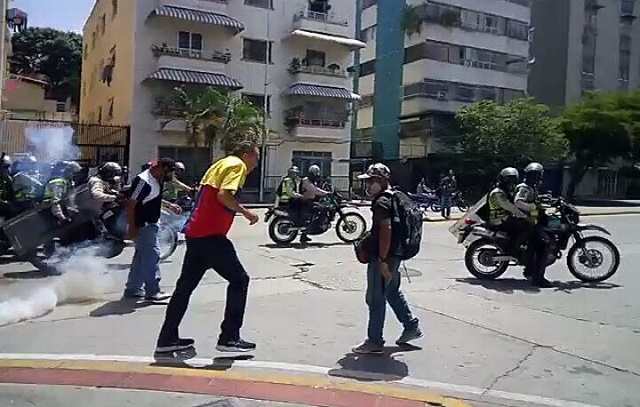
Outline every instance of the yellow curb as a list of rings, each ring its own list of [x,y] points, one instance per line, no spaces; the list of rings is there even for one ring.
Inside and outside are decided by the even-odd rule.
[[[315,377],[303,374],[298,375],[274,373],[250,372],[246,370],[241,371],[221,370],[210,370],[205,367],[201,368],[154,366],[141,363],[110,361],[63,361],[41,360],[18,360],[0,359],[0,368],[26,368],[49,369],[87,370],[107,372],[152,374],[156,374],[187,377],[201,377],[254,382],[299,386],[335,390],[350,391],[422,402],[432,405],[446,407],[471,407],[471,405],[456,399],[440,396],[419,390],[386,384],[362,383],[336,377]]]

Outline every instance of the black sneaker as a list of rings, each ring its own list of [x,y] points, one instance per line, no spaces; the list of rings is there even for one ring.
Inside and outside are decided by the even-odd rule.
[[[240,339],[239,340],[225,341],[219,341],[215,349],[222,352],[250,352],[256,350],[256,344]]]
[[[535,287],[540,288],[550,288],[554,287],[554,284],[548,280],[544,278],[543,278],[532,279],[532,283]]]
[[[179,338],[176,342],[164,344],[158,343],[156,349],[156,353],[167,353],[185,350],[193,347],[195,343],[194,339],[188,338]]]

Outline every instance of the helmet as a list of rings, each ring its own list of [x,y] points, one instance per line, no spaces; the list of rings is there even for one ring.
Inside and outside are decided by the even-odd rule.
[[[58,161],[53,165],[52,170],[52,176],[57,176],[70,177],[81,171],[82,167],[77,162],[73,161]]]
[[[107,162],[98,169],[98,173],[103,180],[112,181],[116,177],[122,175],[122,170],[121,166],[117,163],[113,162]]]
[[[506,167],[501,170],[498,176],[498,183],[503,186],[509,189],[513,188],[519,181],[519,174],[516,168],[510,167]]]
[[[291,177],[297,177],[300,175],[300,171],[298,167],[296,166],[292,166],[292,167],[288,169],[288,176]]]
[[[308,169],[308,174],[315,177],[320,176],[321,170],[319,166],[314,164],[315,165],[311,165]]]
[[[145,163],[145,164],[141,166],[141,171],[144,171],[152,167],[152,162],[149,162]]]
[[[544,168],[541,163],[534,162],[529,164],[528,164],[524,170],[524,179],[527,185],[534,186],[538,185],[542,180],[544,172]]]
[[[185,171],[186,167],[185,167],[184,163],[180,162],[176,162],[175,165],[175,169],[179,171]]]

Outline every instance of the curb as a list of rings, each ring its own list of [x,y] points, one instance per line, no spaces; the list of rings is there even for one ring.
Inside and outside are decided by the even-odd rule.
[[[608,216],[633,215],[640,215],[640,210],[634,210],[630,211],[616,211],[600,213],[596,212],[591,212],[581,213],[580,216],[583,217]],[[453,216],[449,219],[439,218],[431,219],[425,216],[424,222],[434,223],[443,222],[447,222],[449,221],[454,222],[459,220],[463,218],[463,216]]]
[[[383,383],[370,383],[337,377],[306,374],[287,374],[283,371],[268,372],[263,369],[252,369],[232,367],[227,357],[222,366],[216,366],[216,359],[208,360],[206,366],[192,366],[178,359],[158,360],[154,363],[129,362],[117,360],[0,359],[0,383],[10,384],[59,385],[96,387],[212,395],[319,406],[342,407],[369,407],[373,406],[416,407],[432,406],[439,407],[472,407],[459,399],[440,396],[420,390]]]

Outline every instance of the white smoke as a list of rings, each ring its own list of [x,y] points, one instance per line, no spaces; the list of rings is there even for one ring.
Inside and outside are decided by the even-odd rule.
[[[49,313],[54,310],[56,306],[67,304],[86,302],[96,300],[106,293],[114,292],[122,283],[108,269],[106,259],[96,256],[96,248],[88,248],[74,251],[58,268],[65,274],[58,277],[54,277],[42,286],[20,296],[0,303],[0,327],[40,317]]]
[[[63,160],[74,160],[80,158],[80,152],[78,146],[74,144],[74,131],[72,127],[67,126],[63,127],[29,127],[25,129],[25,135],[31,144],[35,145],[37,154],[41,159],[49,162],[53,162]]]

